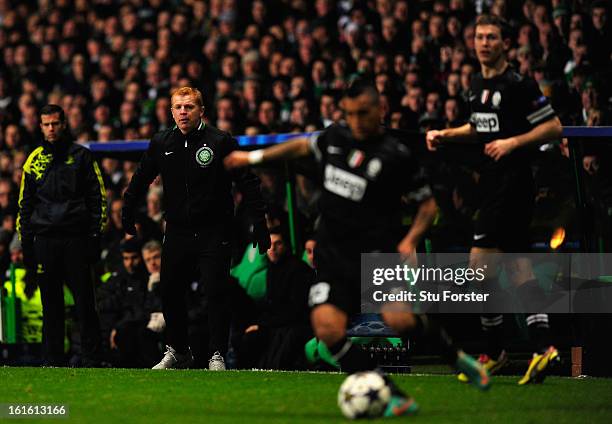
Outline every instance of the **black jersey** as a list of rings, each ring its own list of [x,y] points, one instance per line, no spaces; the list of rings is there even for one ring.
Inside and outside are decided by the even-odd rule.
[[[480,141],[485,144],[498,139],[502,139],[525,133],[542,123],[554,117],[555,113],[547,97],[543,95],[534,79],[524,77],[508,67],[503,73],[492,78],[484,78],[480,72],[472,79],[469,96],[469,101],[471,110],[470,123],[477,133]],[[497,166],[503,166],[511,163],[515,164],[519,161],[526,163],[527,158],[525,149],[519,149],[498,161]],[[483,152],[484,165],[491,166],[495,163],[492,158],[485,157]]]
[[[405,194],[416,202],[421,202],[431,196],[431,190],[427,182],[426,174],[411,150],[403,144],[394,136],[385,131],[372,140],[362,141],[355,140],[346,126],[333,125],[311,138],[311,147],[318,162],[323,191],[319,203],[321,214],[320,239],[332,244],[345,246],[353,252],[378,250],[385,251],[396,247],[391,243],[399,241],[403,235],[401,231],[402,197]]]

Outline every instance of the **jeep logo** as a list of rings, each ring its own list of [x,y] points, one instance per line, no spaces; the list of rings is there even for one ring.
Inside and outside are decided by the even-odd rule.
[[[474,112],[471,117],[470,120],[475,126],[477,132],[497,132],[500,130],[498,117],[496,113],[480,113]]]

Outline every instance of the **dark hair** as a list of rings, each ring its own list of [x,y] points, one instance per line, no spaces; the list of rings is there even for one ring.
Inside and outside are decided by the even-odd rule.
[[[594,8],[604,8],[607,12],[608,10],[608,2],[604,0],[595,0],[590,6],[591,13]]]
[[[40,111],[40,116],[47,115],[55,114],[58,113],[60,118],[60,122],[65,122],[65,115],[64,111],[59,105],[51,104],[46,104]]]
[[[507,21],[501,17],[495,15],[483,14],[477,17],[475,26],[492,25],[497,27],[501,30],[502,40],[509,38],[512,36],[510,27]]]
[[[271,235],[280,235],[284,244],[288,246],[290,245],[290,240],[291,240],[289,232],[289,230],[286,225],[281,224],[281,225],[274,226],[269,229],[270,236]]]
[[[141,249],[141,245],[138,239],[136,238],[132,238],[128,239],[125,239],[120,242],[119,249],[121,253],[140,253]]]
[[[270,228],[269,231],[270,234],[277,234],[283,236],[284,236],[283,230],[281,226],[279,225],[278,225]]]
[[[356,78],[350,85],[346,90],[343,96],[353,99],[358,97],[364,94],[371,96],[374,101],[379,101],[379,94],[376,88],[371,81],[361,78]]]

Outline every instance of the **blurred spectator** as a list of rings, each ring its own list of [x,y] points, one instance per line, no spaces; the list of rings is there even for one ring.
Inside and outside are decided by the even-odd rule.
[[[285,238],[279,227],[270,229],[271,246],[266,255],[266,281],[265,294],[255,307],[256,313],[252,316],[243,318],[246,324],[238,350],[239,367],[244,368],[279,369],[298,369],[303,350],[304,343],[311,337],[307,299],[307,295],[313,276],[312,270],[303,262],[291,254]]]
[[[98,290],[98,307],[101,319],[101,326],[104,344],[112,356],[108,359],[116,366],[127,367],[149,368],[155,364],[160,354],[155,335],[159,332],[148,329],[151,311],[147,310],[149,298],[154,296],[154,292],[148,290],[148,275],[143,265],[140,245],[135,238],[121,242],[122,267],[114,272],[108,281],[102,284]],[[155,312],[160,312],[157,307]]]

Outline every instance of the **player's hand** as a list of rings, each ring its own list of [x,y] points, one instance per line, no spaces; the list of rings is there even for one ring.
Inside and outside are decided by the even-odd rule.
[[[125,206],[122,208],[121,219],[123,228],[126,233],[133,236],[137,235],[135,219],[133,211]]]
[[[152,312],[150,315],[150,319],[148,323],[146,328],[147,328],[153,332],[158,333],[163,332],[166,326],[165,320],[163,316],[163,313],[159,312]]]
[[[246,334],[260,330],[258,325],[251,325],[245,330],[245,334]]]
[[[511,138],[495,140],[485,145],[484,150],[485,154],[497,161],[510,153],[516,148],[518,144],[515,138],[511,137]]]
[[[248,156],[249,152],[236,150],[227,155],[224,160],[224,165],[226,169],[231,169],[236,168],[245,167],[249,165],[249,161]]]
[[[433,151],[437,150],[437,146],[442,142],[442,131],[438,130],[431,130],[426,132],[426,142],[428,150]]]
[[[112,329],[109,340],[110,348],[114,350],[118,348],[115,339],[117,335],[117,331],[116,329]]]
[[[397,250],[400,255],[402,260],[409,265],[416,267],[417,265],[417,252],[416,245],[410,238],[406,237],[397,245]]]
[[[264,255],[271,246],[271,241],[270,236],[267,225],[265,221],[262,221],[254,223],[253,228],[253,242],[254,246],[259,247],[259,253]]]

